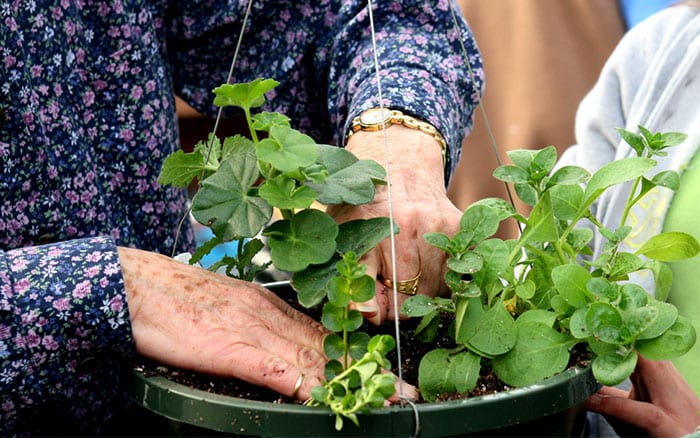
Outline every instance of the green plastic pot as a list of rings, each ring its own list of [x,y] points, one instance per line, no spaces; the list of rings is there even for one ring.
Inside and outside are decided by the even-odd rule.
[[[359,428],[347,420],[341,432],[334,430],[335,416],[326,408],[312,408],[301,405],[260,402],[213,394],[185,386],[162,377],[146,377],[141,371],[131,370],[127,378],[131,396],[139,405],[170,420],[168,433],[193,435],[221,433],[252,436],[439,436],[477,435],[516,436],[583,436],[585,431],[585,410],[582,402],[599,388],[589,367],[570,369],[541,383],[501,393],[454,401],[387,407],[359,416]]]

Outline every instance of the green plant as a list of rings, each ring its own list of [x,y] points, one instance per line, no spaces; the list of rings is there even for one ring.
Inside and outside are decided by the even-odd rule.
[[[638,353],[653,359],[665,359],[685,354],[696,341],[693,325],[679,315],[675,306],[665,302],[671,282],[671,271],[663,262],[689,258],[698,253],[700,246],[693,237],[684,233],[669,232],[654,236],[634,253],[623,251],[620,245],[632,230],[625,222],[630,208],[655,186],[676,190],[680,179],[676,172],[666,171],[649,178],[645,176],[656,164],[652,157],[665,155],[667,148],[681,143],[686,135],[678,133],[652,133],[641,126],[639,134],[620,129],[621,137],[636,151],[637,156],[609,163],[591,175],[583,167],[567,166],[553,171],[557,159],[555,149],[551,146],[538,151],[520,150],[508,153],[514,165],[500,166],[494,173],[495,178],[513,185],[518,197],[533,208],[529,217],[523,217],[505,200],[490,198],[473,204],[463,215],[459,232],[452,237],[439,233],[430,233],[424,238],[449,254],[446,282],[452,291],[451,298],[412,297],[404,303],[403,313],[422,318],[416,334],[429,342],[436,334],[441,312],[453,313],[454,348],[433,350],[423,357],[419,371],[419,388],[424,399],[431,400],[444,393],[465,393],[473,389],[482,368],[487,365],[509,386],[526,386],[563,371],[569,362],[571,349],[578,344],[585,344],[593,354],[593,373],[598,381],[607,385],[618,384],[630,375],[635,367]],[[618,229],[606,229],[592,214],[591,206],[610,186],[631,182],[631,189]],[[524,226],[518,239],[505,241],[492,237],[502,220],[516,219]],[[627,281],[630,274],[646,269],[655,276],[656,298],[651,297],[640,287]],[[593,227],[608,241],[601,254],[593,259],[588,245],[594,236]],[[579,226],[588,220],[594,227]]]
[[[359,205],[373,201],[376,183],[383,183],[384,169],[375,161],[359,160],[347,150],[317,143],[310,137],[290,127],[290,120],[282,114],[269,112],[251,113],[265,102],[265,95],[279,83],[271,79],[257,79],[249,83],[225,84],[215,89],[214,104],[219,107],[236,107],[243,110],[251,138],[238,135],[221,140],[213,133],[190,152],[178,151],[165,159],[159,182],[187,188],[195,178],[199,178],[199,188],[192,201],[192,215],[200,223],[212,229],[214,237],[194,253],[191,262],[196,263],[214,247],[223,242],[238,241],[237,256],[227,256],[210,268],[241,279],[252,280],[268,265],[256,265],[252,258],[265,247],[259,235],[264,236],[269,245],[271,262],[277,269],[292,273],[292,285],[297,292],[299,302],[308,308],[323,303],[321,322],[334,333],[326,338],[324,348],[329,360],[326,369],[327,383],[312,392],[312,404],[327,404],[337,415],[336,426],[340,428],[345,417],[357,423],[356,413],[381,404],[394,393],[394,376],[381,371],[390,367],[385,355],[396,345],[392,337],[384,335],[372,337],[358,331],[363,320],[361,313],[353,309],[351,303],[371,300],[375,293],[375,281],[365,273],[366,267],[358,263],[359,258],[389,235],[389,220],[385,218],[352,221],[339,225],[325,212],[312,206],[314,202],[327,206],[341,203]],[[282,218],[271,222],[274,208],[278,209]]]

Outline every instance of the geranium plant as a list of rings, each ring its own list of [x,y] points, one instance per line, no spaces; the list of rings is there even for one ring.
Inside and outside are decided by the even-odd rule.
[[[199,187],[192,200],[192,215],[200,223],[212,229],[214,237],[196,251],[191,260],[194,264],[215,247],[224,242],[237,241],[238,254],[227,256],[209,268],[224,271],[231,276],[250,281],[269,265],[255,265],[254,258],[268,243],[271,262],[278,270],[292,273],[291,282],[301,304],[307,307],[322,305],[321,323],[333,333],[325,338],[324,351],[330,360],[326,367],[327,384],[313,389],[311,404],[327,404],[336,414],[336,428],[341,429],[344,417],[357,423],[357,413],[383,404],[395,391],[393,374],[381,372],[392,368],[385,355],[395,347],[394,339],[387,335],[370,336],[359,331],[364,318],[350,303],[368,301],[375,296],[375,280],[365,273],[366,267],[358,262],[359,258],[389,235],[389,222],[387,217],[353,221],[338,225],[324,210],[313,207],[314,202],[326,206],[340,203],[358,205],[370,202],[374,198],[375,184],[383,183],[385,170],[375,161],[359,160],[346,149],[316,143],[312,138],[292,128],[289,119],[282,114],[262,111],[253,114],[265,101],[265,95],[279,83],[271,79],[257,79],[249,83],[225,84],[215,89],[214,104],[219,107],[236,107],[242,109],[249,129],[249,136],[234,135],[221,140],[213,132],[207,140],[197,144],[192,152],[178,151],[165,159],[159,183],[187,187],[198,177]],[[273,209],[279,210],[281,219],[273,220]]]
[[[680,179],[675,171],[665,171],[646,177],[656,164],[652,157],[665,155],[667,148],[681,143],[686,137],[680,133],[653,133],[640,126],[639,134],[620,129],[621,136],[636,152],[636,156],[609,163],[591,175],[583,168],[571,166],[555,169],[557,150],[552,146],[537,151],[517,150],[508,154],[513,164],[497,168],[494,177],[513,185],[518,197],[533,208],[528,218],[518,214],[510,204],[501,199],[489,198],[473,204],[463,215],[459,232],[454,237],[432,232],[424,238],[450,255],[445,281],[453,293],[449,298],[412,297],[404,303],[403,313],[422,318],[415,334],[428,342],[435,337],[443,311],[452,314],[455,320],[450,328],[455,347],[435,349],[424,355],[419,370],[419,388],[424,399],[433,400],[442,394],[467,393],[473,389],[483,368],[490,367],[503,382],[512,386],[526,386],[561,372],[567,367],[573,346],[584,344],[593,355],[592,368],[595,378],[605,385],[615,385],[627,378],[635,368],[638,354],[653,359],[667,359],[686,353],[696,341],[696,333],[690,322],[679,316],[676,308],[665,301],[670,287],[671,273],[665,262],[688,258],[698,254],[700,244],[687,233],[668,232],[653,236],[634,253],[623,251],[620,245],[633,229],[625,224],[630,208],[654,187],[677,190]],[[631,189],[618,229],[606,229],[592,213],[591,206],[610,186],[630,182]],[[523,226],[519,238],[505,241],[494,237],[501,221],[514,218]],[[655,298],[628,279],[631,273],[648,270],[655,278]],[[602,253],[593,258],[589,246],[595,229],[608,241]]]

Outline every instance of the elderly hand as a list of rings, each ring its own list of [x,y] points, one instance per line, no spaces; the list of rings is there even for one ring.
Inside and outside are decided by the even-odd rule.
[[[126,248],[118,248],[123,273],[134,338],[138,353],[168,365],[225,377],[236,377],[252,383],[270,388],[284,395],[305,400],[309,398],[310,390],[322,382],[326,359],[323,353],[323,340],[327,333],[320,324],[303,314],[294,310],[275,294],[260,286],[226,277],[149,252]],[[299,387],[299,375],[304,376]]]
[[[423,240],[424,233],[439,231],[452,236],[458,231],[461,213],[447,197],[444,181],[442,150],[436,140],[423,132],[397,125],[386,127],[390,175],[392,186],[391,193],[394,217],[401,232],[395,236],[396,250],[396,280],[400,282],[413,279],[419,274],[417,291],[422,294],[434,296],[448,292],[444,281],[446,254]],[[372,301],[358,304],[357,309],[362,311],[366,318],[376,324],[392,317],[394,313],[393,289],[384,285],[382,279],[393,279],[390,239],[386,239],[376,248],[361,260],[368,265],[368,274],[377,278],[377,295]],[[368,205],[356,206],[345,205],[329,207],[328,212],[340,223],[353,219],[389,216],[389,199],[387,186],[378,186],[374,202]],[[362,159],[372,159],[386,167],[383,131],[370,132],[360,131],[350,137],[346,148]],[[399,293],[399,308],[408,295]]]
[[[633,388],[628,392],[618,388],[604,387],[588,399],[586,405],[589,410],[609,417],[622,435],[620,427],[637,429],[629,432],[631,436],[678,437],[690,434],[700,425],[700,400],[670,361],[651,361],[640,356],[635,373],[631,377]],[[614,420],[623,421],[626,425],[620,425]]]

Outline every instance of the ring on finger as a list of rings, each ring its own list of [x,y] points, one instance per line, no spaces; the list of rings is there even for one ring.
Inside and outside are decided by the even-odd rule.
[[[409,280],[397,281],[396,288],[397,292],[408,295],[414,295],[417,293],[419,281],[421,276],[420,270],[417,275]],[[394,289],[394,285],[392,279],[383,279],[382,284],[389,289]]]

